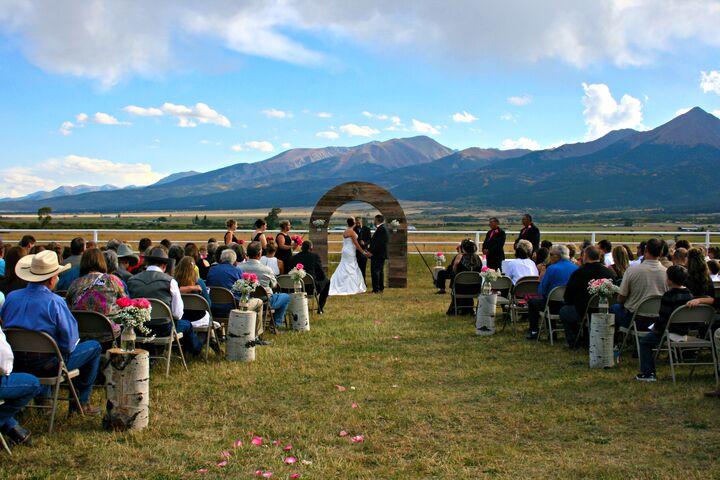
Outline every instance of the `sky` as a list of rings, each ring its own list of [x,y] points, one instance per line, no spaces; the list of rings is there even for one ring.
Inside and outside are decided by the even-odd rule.
[[[550,148],[565,143],[593,140],[617,128],[652,129],[696,105],[720,117],[720,2],[714,0],[507,0],[503,2],[476,0],[288,0],[144,1],[0,0],[0,197],[15,197],[64,185],[148,185],[171,173],[190,170],[206,171],[241,162],[257,162],[291,148],[345,146],[424,134],[451,148]]]

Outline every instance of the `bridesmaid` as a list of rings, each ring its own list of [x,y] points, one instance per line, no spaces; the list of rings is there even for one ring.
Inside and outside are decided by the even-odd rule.
[[[237,223],[235,219],[230,219],[226,221],[227,232],[225,234],[224,239],[225,245],[229,245],[231,243],[238,243],[238,239],[236,237],[234,233],[237,229]]]
[[[277,252],[276,255],[277,259],[281,261],[285,265],[289,265],[292,255],[293,246],[291,238],[288,234],[291,228],[290,221],[286,220],[280,221],[280,232],[276,237]]]
[[[266,221],[262,219],[257,219],[255,223],[256,230],[252,241],[256,241],[261,243],[262,250],[262,254],[264,257],[267,253],[267,239],[264,232],[266,231],[267,225]]]

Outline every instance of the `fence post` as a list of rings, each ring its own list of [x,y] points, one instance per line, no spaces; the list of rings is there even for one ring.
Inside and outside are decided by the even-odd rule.
[[[711,241],[710,233],[708,230],[705,234],[705,242],[706,250],[710,248],[710,239]]]
[[[480,233],[481,232],[477,231],[475,233],[475,242],[479,251],[481,250],[480,237]]]
[[[597,243],[596,238],[596,232],[592,231],[594,232],[591,232],[591,244],[594,245]]]
[[[98,232],[97,230],[93,230],[93,240],[97,246],[98,240]]]

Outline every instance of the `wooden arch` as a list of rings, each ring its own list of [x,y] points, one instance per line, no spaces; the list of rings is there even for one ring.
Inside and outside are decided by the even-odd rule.
[[[355,201],[368,203],[378,209],[385,218],[387,227],[390,235],[389,250],[388,288],[407,288],[407,222],[403,209],[399,203],[389,191],[375,184],[364,182],[349,182],[337,186],[328,191],[317,203],[312,213],[310,221],[310,239],[313,243],[315,252],[320,256],[326,272],[328,267],[328,229],[330,219],[337,209],[347,203]],[[396,231],[391,228],[389,223],[396,219],[400,224]],[[318,228],[312,223],[318,220],[324,220],[324,226]]]

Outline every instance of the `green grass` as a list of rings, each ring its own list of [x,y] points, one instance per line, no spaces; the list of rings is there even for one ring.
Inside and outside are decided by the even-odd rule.
[[[620,369],[589,370],[586,352],[571,352],[543,343],[530,343],[506,331],[491,337],[476,337],[469,318],[447,318],[444,314],[449,298],[434,295],[419,259],[413,259],[409,289],[388,291],[382,296],[331,297],[325,317],[312,319],[312,331],[300,334],[287,333],[274,338],[274,346],[257,349],[257,361],[251,364],[229,363],[213,358],[209,365],[192,360],[188,375],[175,367],[169,380],[156,368],[151,375],[151,424],[146,430],[135,434],[102,432],[99,419],[59,418],[54,435],[44,435],[47,419],[33,413],[22,420],[37,433],[35,448],[15,448],[13,457],[1,454],[0,476],[6,478],[253,478],[257,469],[272,470],[274,480],[300,471],[303,478],[719,478],[720,468],[716,455],[720,449],[720,404],[701,395],[713,386],[709,369],[698,371],[693,381],[683,370],[678,385],[673,387],[667,366],[661,365],[655,385],[633,381],[637,363],[628,357]],[[292,455],[313,464],[286,466],[281,446],[252,446],[250,433],[293,446]],[[366,436],[362,444],[338,435],[341,430]],[[225,468],[215,467],[225,449],[233,454]],[[231,448],[238,437],[245,443],[240,449]],[[94,403],[102,402],[103,391],[95,392]],[[201,467],[210,469],[205,476],[194,472]],[[334,384],[346,385],[347,390],[339,393]]]

